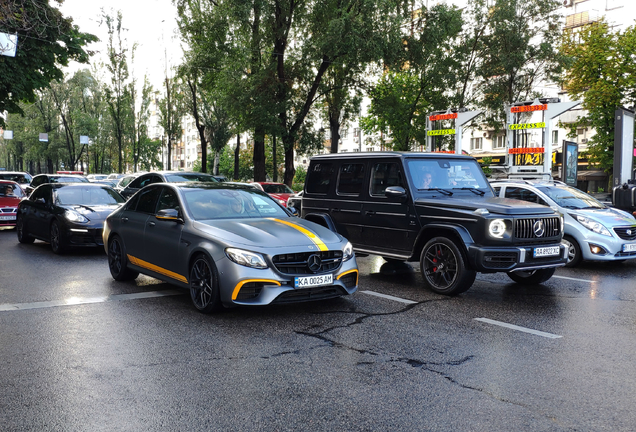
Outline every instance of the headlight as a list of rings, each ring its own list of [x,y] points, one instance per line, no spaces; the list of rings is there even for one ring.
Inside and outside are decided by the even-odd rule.
[[[260,269],[264,269],[268,267],[262,255],[255,253],[243,250],[232,248],[227,248],[225,251],[228,258],[237,264],[242,265],[248,267]]]
[[[88,222],[88,219],[75,211],[71,210],[66,210],[64,214],[65,218],[70,221],[73,222],[82,222],[80,223]]]
[[[580,215],[572,214],[571,216],[574,218],[585,227],[590,230],[596,233],[607,236],[613,236],[606,227],[600,223]]]
[[[351,243],[349,242],[348,241],[343,250],[343,262],[346,261],[347,261],[353,257],[354,255],[353,249]]]
[[[489,227],[489,233],[492,237],[499,238],[503,238],[504,235],[506,230],[506,225],[504,220],[500,219],[495,219],[490,222]]]

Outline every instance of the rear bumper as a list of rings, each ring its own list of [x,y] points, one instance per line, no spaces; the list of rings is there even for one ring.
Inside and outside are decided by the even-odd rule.
[[[559,243],[554,244],[531,246],[524,246],[500,248],[492,248],[477,246],[474,245],[469,247],[469,261],[472,268],[477,271],[486,273],[499,272],[505,272],[521,270],[529,270],[541,268],[545,268],[560,267],[565,265],[567,261],[567,248]],[[535,258],[532,253],[536,247],[559,247],[559,254],[552,256]]]

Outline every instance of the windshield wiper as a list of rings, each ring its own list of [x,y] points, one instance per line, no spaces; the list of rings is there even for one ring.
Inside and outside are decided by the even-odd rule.
[[[474,193],[478,195],[482,196],[486,193],[484,191],[477,189],[469,187],[462,187],[460,188],[453,188],[455,191],[455,189],[464,190],[469,190]]]
[[[448,196],[452,196],[453,194],[454,193],[450,191],[445,189],[439,188],[426,188],[424,189],[418,189],[418,191],[437,191],[441,192],[445,195]]]
[[[85,205],[79,204],[73,204],[81,207],[82,207],[89,210],[89,211],[94,212],[96,211],[94,210],[90,207]]]

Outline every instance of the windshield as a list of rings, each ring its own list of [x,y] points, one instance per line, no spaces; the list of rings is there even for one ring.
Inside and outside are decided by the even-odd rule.
[[[59,205],[112,205],[126,202],[117,192],[109,188],[93,187],[62,187],[64,188],[59,188],[54,192],[55,198],[55,203]]]
[[[195,182],[193,181],[202,182],[218,182],[214,177],[210,175],[193,173],[191,174],[174,174],[166,175],[166,180],[169,182],[173,182],[177,183],[180,182]]]
[[[408,159],[408,167],[412,182],[418,190],[437,190],[441,189],[450,190],[455,190],[465,188],[479,190],[483,192],[490,192],[490,187],[480,167],[476,161],[471,159]]]
[[[289,217],[287,213],[276,203],[272,199],[265,195],[256,191],[242,190],[208,189],[185,190],[185,199],[187,206],[195,220],[239,218]]]
[[[556,202],[556,204],[562,207],[570,209],[587,209],[591,208],[600,209],[605,208],[605,205],[586,193],[572,187],[563,186],[561,187],[540,187],[539,185],[538,189]]]
[[[14,185],[5,183],[0,183],[0,197],[15,197],[19,198],[25,196],[22,190],[18,185]]]
[[[262,185],[264,191],[268,193],[285,193],[292,194],[295,192],[285,184],[264,184],[266,185]]]

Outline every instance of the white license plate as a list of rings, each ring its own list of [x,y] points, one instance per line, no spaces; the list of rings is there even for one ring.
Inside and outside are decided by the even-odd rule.
[[[327,275],[314,276],[304,277],[294,277],[294,287],[297,288],[315,287],[316,286],[331,285],[333,282],[333,277],[332,273]]]
[[[624,244],[622,248],[622,252],[632,252],[636,251],[636,243],[632,243],[634,244]]]
[[[16,220],[16,216],[14,215],[10,216],[0,216],[0,220]]]
[[[554,256],[558,256],[560,253],[560,247],[558,246],[554,246],[552,247],[546,247],[534,248],[533,255],[535,258],[539,257]]]

